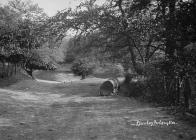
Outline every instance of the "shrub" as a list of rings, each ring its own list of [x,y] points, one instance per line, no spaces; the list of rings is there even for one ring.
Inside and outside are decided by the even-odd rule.
[[[147,89],[147,91],[146,96],[147,96],[149,101],[160,103],[164,103],[166,101],[167,103],[166,99],[166,96],[164,90],[164,82],[163,75],[161,75],[161,74],[157,72],[158,73],[154,73],[150,75],[146,81]]]
[[[80,76],[82,76],[82,79],[85,79],[86,76],[92,73],[93,68],[89,64],[84,61],[80,60],[76,61],[75,61],[72,66],[71,69],[74,74]]]
[[[68,53],[65,58],[64,62],[66,63],[70,63],[74,62],[75,58],[76,57],[72,54],[70,54]]]
[[[132,97],[138,97],[142,99],[144,99],[150,102],[166,105],[169,103],[168,100],[168,96],[169,95],[165,94],[165,84],[164,77],[160,70],[155,68],[153,65],[147,65],[145,68],[145,72],[144,70],[145,75],[133,75],[132,80],[128,85],[122,85],[122,91],[124,87],[123,86],[127,86],[125,88],[126,90],[122,92],[127,92],[123,95],[127,96]]]
[[[133,82],[127,83],[129,84],[123,83],[120,87],[120,94],[124,95],[122,96],[133,97],[140,97],[144,95],[146,90],[144,89],[146,89],[146,85],[142,82],[140,81],[136,81],[138,82]]]

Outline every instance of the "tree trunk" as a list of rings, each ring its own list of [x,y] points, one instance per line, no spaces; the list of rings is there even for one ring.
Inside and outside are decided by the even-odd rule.
[[[133,45],[135,47],[137,47],[134,41],[131,36],[127,33],[126,35],[128,44],[129,44],[128,48],[130,53],[131,58],[131,62],[134,69],[136,73],[141,74],[143,74],[143,71],[140,69],[139,68],[136,61],[136,57],[133,49]]]
[[[81,78],[81,80],[84,80],[86,78],[86,74],[82,73]]]
[[[169,19],[166,23],[165,25],[166,27],[166,33],[165,31],[166,35],[165,33],[166,39],[166,54],[167,54],[169,58],[173,58],[174,52],[176,48],[175,38],[176,34],[176,25],[175,12],[175,8],[176,0],[171,0],[168,2],[169,8]]]
[[[179,105],[180,101],[180,80],[181,79],[177,78],[176,89],[176,105]]]
[[[10,72],[10,76],[12,76],[14,72],[14,64],[11,64]]]
[[[7,77],[9,77],[10,65],[9,61],[7,64]]]
[[[16,71],[17,67],[17,64],[14,64],[14,71],[16,75],[17,69]]]
[[[187,111],[190,111],[192,107],[191,102],[191,90],[190,81],[188,77],[187,76],[184,82],[184,90],[183,95],[184,93],[185,108],[189,110]]]
[[[29,76],[33,79],[35,79],[33,75],[33,69],[25,69],[25,70]]]

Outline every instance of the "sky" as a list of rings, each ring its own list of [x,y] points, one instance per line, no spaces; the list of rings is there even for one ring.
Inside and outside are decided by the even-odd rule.
[[[66,8],[74,8],[83,0],[32,0],[33,2],[38,4],[40,8],[43,8],[46,13],[50,16],[54,16],[57,11],[60,11]],[[5,4],[10,0],[0,0],[0,3]],[[97,3],[102,3],[106,0],[98,0],[99,2]]]

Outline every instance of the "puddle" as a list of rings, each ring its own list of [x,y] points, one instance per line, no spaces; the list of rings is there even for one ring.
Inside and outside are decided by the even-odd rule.
[[[38,71],[34,73],[37,81],[39,82],[52,83],[50,84],[66,83],[78,82],[81,83],[100,83],[106,80],[107,80],[107,79],[92,77],[91,76],[86,78],[87,79],[81,80],[81,76],[76,76],[72,73],[68,72],[44,72],[44,73],[43,75],[43,71]]]

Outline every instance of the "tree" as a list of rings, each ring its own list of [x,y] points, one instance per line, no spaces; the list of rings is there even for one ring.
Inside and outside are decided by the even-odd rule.
[[[8,65],[7,71],[9,72],[10,67],[9,66],[10,63],[15,65],[16,67],[16,64],[22,63],[22,65],[25,70],[38,68],[40,68],[44,69],[49,68],[47,63],[43,67],[44,62],[40,63],[35,63],[35,60],[39,62],[40,61],[44,61],[39,58],[40,59],[32,59],[32,54],[33,50],[40,48],[44,43],[48,41],[48,36],[46,36],[48,28],[45,23],[48,19],[48,18],[41,8],[39,8],[37,4],[32,3],[31,1],[14,0],[10,1],[9,1],[8,5],[0,8],[0,16],[2,17],[0,21],[1,31],[0,43],[1,45],[0,53],[2,57],[1,58],[2,63],[3,61],[3,66],[7,61]],[[35,65],[33,67],[30,61]]]
[[[33,1],[29,0],[23,1],[25,0],[10,0],[8,3],[8,7],[11,11],[12,10],[19,15],[19,17],[23,19],[27,19],[35,22],[40,21],[38,22],[43,21],[49,17],[44,13],[43,9],[38,6],[38,4],[34,4]]]
[[[71,28],[77,31],[77,36],[84,36],[88,38],[97,34],[96,41],[93,45],[97,46],[97,41],[100,46],[106,47],[109,51],[113,53],[114,58],[118,55],[123,56],[126,52],[126,56],[131,60],[131,63],[136,72],[141,73],[143,71],[139,68],[138,63],[146,63],[150,60],[157,50],[163,50],[164,46],[158,35],[161,31],[161,27],[157,19],[155,19],[156,13],[153,6],[143,9],[140,7],[136,9],[137,2],[123,1],[112,1],[105,5],[99,6],[95,4],[95,1],[91,0],[81,3],[75,11],[68,10],[57,14],[55,17],[57,23],[64,23],[59,28],[65,28],[69,29]],[[142,3],[140,0],[140,4]]]

